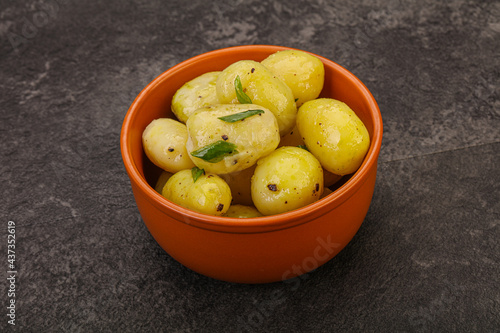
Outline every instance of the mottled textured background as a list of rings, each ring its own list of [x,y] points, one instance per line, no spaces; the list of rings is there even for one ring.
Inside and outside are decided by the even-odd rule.
[[[37,332],[401,332],[492,332],[500,329],[500,130],[500,2],[491,0],[409,1],[390,0],[308,1],[179,1],[73,1],[69,0],[21,1],[0,0],[0,196],[0,271],[7,277],[7,222],[16,221],[17,306],[15,327],[7,324],[7,280],[0,285],[0,331]],[[218,48],[248,44],[275,44],[307,50],[331,59],[356,74],[371,90],[379,104],[385,124],[377,184],[371,208],[356,237],[336,258],[292,284],[240,285],[216,281],[193,272],[176,262],[158,246],[144,225],[137,210],[120,155],[119,134],[126,111],[141,89],[163,71],[187,58]]]

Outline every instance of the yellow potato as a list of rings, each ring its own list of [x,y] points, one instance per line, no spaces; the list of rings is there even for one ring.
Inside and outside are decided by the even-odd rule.
[[[251,178],[254,172],[256,164],[251,167],[244,170],[231,173],[227,174],[221,174],[220,177],[224,179],[231,189],[232,197],[233,199],[232,204],[240,204],[250,206],[254,204],[251,197]]]
[[[297,50],[284,50],[272,54],[265,59],[261,63],[279,77],[286,85],[290,87],[296,100],[297,107],[310,100],[316,99],[322,91],[324,83],[324,66],[320,59],[306,52]]]
[[[323,169],[324,177],[324,185],[325,187],[329,187],[333,185],[339,181],[342,177],[342,176],[335,174],[334,174],[330,172],[325,169]]]
[[[234,204],[229,207],[228,211],[223,215],[227,217],[243,218],[247,218],[258,217],[263,216],[255,207],[236,204]]]
[[[161,194],[164,186],[168,180],[172,175],[172,173],[166,171],[162,171],[155,185],[155,190]]]
[[[186,83],[180,88],[176,92],[173,97],[171,107],[172,111],[181,122],[186,123],[188,117],[198,109],[204,107],[211,105],[218,104],[218,100],[216,92],[216,82],[220,72],[208,72]]]
[[[142,135],[143,148],[148,158],[157,166],[166,171],[173,173],[185,169],[189,169],[195,166],[188,155],[186,148],[186,142],[188,137],[187,128],[183,123],[169,118],[160,118],[152,121],[145,129]]]
[[[305,145],[299,132],[296,126],[293,129],[282,136],[278,147],[287,146],[296,146]]]
[[[333,191],[326,187],[325,186],[324,191],[320,198],[321,199],[327,196],[332,193],[333,193]]]
[[[191,210],[206,214],[220,216],[226,213],[230,205],[232,199],[230,189],[223,179],[214,174],[203,174],[194,182],[191,169],[186,169],[178,172],[171,176],[163,188],[162,195],[169,200]]]
[[[293,210],[309,204],[319,199],[323,191],[323,170],[319,162],[311,153],[304,149],[296,147],[282,147],[277,149],[272,153],[258,161],[254,174],[251,181],[251,192],[253,201],[256,208],[264,215],[270,215],[277,214]]]
[[[279,143],[278,147],[289,146],[305,146],[304,142],[297,127],[294,127],[291,132],[288,133],[281,137],[280,143]],[[342,176],[334,174],[324,169],[323,168],[324,180],[324,187],[328,187],[334,184],[342,178]]]
[[[236,76],[240,77],[243,90],[251,100],[253,104],[260,105],[270,110],[276,116],[281,134],[282,136],[294,127],[297,110],[293,94],[290,88],[274,74],[259,62],[248,60],[243,60],[232,64],[223,70],[217,79],[216,90],[220,103],[239,103],[236,95],[235,82]]]
[[[244,170],[254,165],[258,159],[272,152],[277,146],[280,140],[278,125],[275,117],[272,112],[262,106],[250,104],[221,104],[201,109],[190,116],[187,122],[188,138],[186,145],[187,150],[192,160],[199,168],[211,173],[224,174]],[[222,142],[235,145],[237,152],[225,155],[217,162],[209,161],[193,156],[194,152],[214,144]],[[250,110],[262,110],[263,113],[230,123],[222,120],[218,117],[229,116]]]
[[[369,133],[363,123],[348,105],[338,100],[327,98],[321,98],[304,103],[299,109],[297,117],[297,126],[302,137],[308,149],[321,163],[326,170],[338,175],[344,175],[353,173],[359,168],[368,150],[370,143]]]

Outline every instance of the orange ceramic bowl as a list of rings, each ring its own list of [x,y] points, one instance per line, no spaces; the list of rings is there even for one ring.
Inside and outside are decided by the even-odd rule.
[[[321,97],[331,97],[345,102],[357,113],[368,129],[371,139],[371,145],[364,161],[356,173],[331,194],[314,203],[299,209],[278,215],[246,219],[209,216],[189,210],[169,201],[156,192],[153,187],[160,172],[147,158],[143,150],[141,138],[143,130],[152,120],[162,117],[173,117],[170,107],[172,96],[184,83],[206,72],[220,70],[237,61],[251,59],[259,62],[276,51],[288,49],[280,46],[253,45],[226,48],[202,54],[182,62],[164,72],[146,86],[133,102],[124,119],[121,134],[121,149],[124,165],[129,176],[134,197],[143,221],[159,245],[173,258],[194,271],[219,280],[242,283],[264,283],[285,280],[313,270],[331,259],[348,244],[362,224],[370,205],[376,180],[377,164],[382,138],[382,118],[376,101],[363,83],[347,70],[332,61],[316,55],[325,65],[325,82]]]

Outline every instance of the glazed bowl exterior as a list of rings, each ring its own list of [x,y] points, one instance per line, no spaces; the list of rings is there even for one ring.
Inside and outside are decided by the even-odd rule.
[[[145,87],[132,103],[123,122],[120,141],[122,156],[138,209],[146,226],[159,245],[172,257],[190,269],[206,276],[225,281],[241,283],[265,283],[290,279],[315,269],[330,260],[348,244],[360,227],[370,206],[376,180],[377,164],[382,138],[382,120],[377,103],[365,85],[351,73],[332,61],[315,54],[325,65],[325,83],[321,97],[331,97],[347,103],[363,121],[370,134],[371,144],[362,166],[349,179],[331,194],[314,203],[299,209],[278,215],[246,219],[210,216],[191,211],[167,200],[154,190],[154,185],[160,172],[147,158],[143,150],[141,137],[143,131],[152,120],[163,117],[174,117],[170,107],[172,96],[184,83],[206,72],[219,71],[239,60],[262,60],[272,53],[291,48],[266,45],[251,45],[232,47],[213,51],[196,56],[168,69]]]

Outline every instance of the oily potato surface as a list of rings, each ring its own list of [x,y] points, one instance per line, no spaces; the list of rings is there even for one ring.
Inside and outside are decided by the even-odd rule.
[[[267,156],[259,160],[251,181],[251,192],[253,201],[256,208],[264,215],[270,215],[282,213],[302,207],[319,199],[323,191],[323,170],[318,160],[309,152],[303,148],[293,147],[280,147]]]
[[[243,218],[247,218],[258,217],[263,216],[255,207],[238,204],[232,204],[224,215],[224,216],[228,217]]]
[[[157,192],[161,194],[163,189],[163,188],[168,180],[173,174],[169,172],[165,171],[162,171],[155,184],[155,187],[154,187]]]
[[[279,77],[286,85],[290,87],[296,101],[297,107],[301,106],[303,103],[317,98],[323,89],[325,72],[323,64],[320,59],[306,52],[298,50],[283,50],[272,54],[262,61],[261,63]]]
[[[292,129],[283,135],[281,137],[278,147],[287,146],[296,146],[305,145],[299,132],[297,127],[295,125]]]
[[[246,169],[254,165],[258,159],[270,153],[278,146],[280,137],[278,125],[275,117],[272,112],[262,106],[251,104],[221,104],[197,110],[187,121],[188,139],[186,145],[187,150],[195,165],[208,172],[218,174],[232,173]],[[221,140],[235,145],[237,152],[224,157],[221,161],[214,163],[192,155],[193,152]],[[249,110],[262,110],[262,113],[232,123],[221,120],[219,117],[234,115]]]
[[[231,203],[231,192],[229,186],[217,175],[208,173],[200,175],[196,182],[194,181],[191,169],[187,169],[178,172],[171,176],[163,187],[161,194],[166,198],[186,208],[205,214],[220,216],[226,213]]]
[[[305,146],[304,140],[303,140],[297,127],[295,126],[292,130],[283,136],[281,138],[278,148],[284,146]],[[330,172],[323,168],[324,182],[324,186],[325,188],[333,185],[342,178],[342,176],[334,174]]]
[[[142,136],[143,148],[148,158],[156,165],[162,169],[169,172],[174,173],[181,170],[194,167],[194,165],[189,156],[186,149],[186,144],[188,137],[187,129],[184,124],[176,120],[168,118],[160,118],[152,121],[144,130]]]
[[[217,71],[213,72],[209,72],[201,75],[192,80],[187,82],[180,88],[176,92],[173,97],[171,105],[171,109],[174,114],[181,122],[185,123],[191,114],[193,114],[197,109],[211,105],[218,104],[218,100],[216,92],[216,82],[220,72]]]
[[[243,91],[251,100],[253,104],[260,105],[270,110],[275,116],[278,122],[281,136],[290,130],[295,125],[295,121],[297,110],[293,94],[290,88],[278,78],[268,69],[260,63],[252,60],[241,60],[230,65],[222,71],[217,80],[216,87],[217,97],[221,103],[238,103],[235,87],[235,80],[238,75],[242,85]]]
[[[232,199],[233,199],[232,204],[239,204],[243,205],[252,206],[253,202],[251,196],[251,178],[255,171],[256,163],[253,166],[244,170],[230,173],[226,174],[220,174],[220,177],[224,179],[231,189]]]
[[[329,98],[321,98],[304,103],[299,109],[297,119],[297,126],[302,137],[308,149],[321,163],[325,169],[335,174],[343,176],[355,172],[361,164],[368,150],[370,143],[370,139],[369,134],[364,124],[348,105],[340,101]]]

